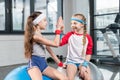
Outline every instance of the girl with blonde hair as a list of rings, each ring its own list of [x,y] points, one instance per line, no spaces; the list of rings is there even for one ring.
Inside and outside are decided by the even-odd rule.
[[[82,14],[74,14],[71,19],[71,25],[72,31],[71,31],[64,35],[62,39],[61,38],[60,46],[62,46],[66,44],[68,44],[68,50],[66,60],[65,64],[66,62],[67,68],[66,66],[67,70],[66,70],[67,72],[68,80],[74,80],[76,73],[79,72],[79,76],[84,80],[91,80],[90,70],[89,66],[89,62],[91,58],[93,45],[92,39],[91,37],[87,32],[86,27],[87,29],[86,23],[86,19],[84,15]]]

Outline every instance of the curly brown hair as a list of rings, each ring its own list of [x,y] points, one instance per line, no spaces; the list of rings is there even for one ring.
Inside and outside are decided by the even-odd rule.
[[[33,12],[27,19],[26,25],[25,28],[24,41],[24,45],[25,53],[24,53],[26,58],[31,58],[33,47],[33,38],[32,40],[33,36],[33,30],[34,32],[33,25],[34,27],[33,22],[33,20],[41,14],[41,12]]]

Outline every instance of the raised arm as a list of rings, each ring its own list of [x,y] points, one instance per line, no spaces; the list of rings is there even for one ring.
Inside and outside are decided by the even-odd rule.
[[[34,36],[33,37],[33,38],[36,42],[41,43],[48,46],[58,47],[60,42],[60,37],[61,29],[63,29],[64,25],[63,27],[63,22],[62,17],[59,17],[57,24],[57,28],[55,32],[56,36],[55,34],[55,37],[53,41],[51,40],[49,40],[43,37],[39,32],[39,31],[36,30],[36,32]]]

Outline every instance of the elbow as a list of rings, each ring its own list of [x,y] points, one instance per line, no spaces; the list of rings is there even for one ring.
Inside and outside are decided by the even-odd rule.
[[[58,45],[54,46],[57,48],[60,46]]]
[[[55,46],[56,48],[59,47],[59,44],[55,44],[54,48]]]

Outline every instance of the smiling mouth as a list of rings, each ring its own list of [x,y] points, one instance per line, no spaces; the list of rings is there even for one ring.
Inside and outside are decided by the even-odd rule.
[[[72,26],[72,29],[77,29],[77,27],[76,26]]]
[[[76,28],[72,28],[72,31],[76,31],[77,29]]]

